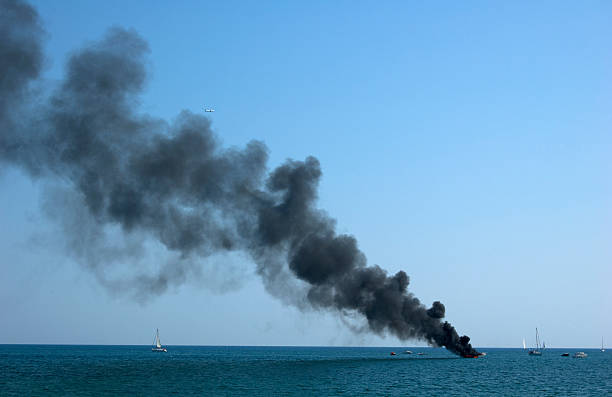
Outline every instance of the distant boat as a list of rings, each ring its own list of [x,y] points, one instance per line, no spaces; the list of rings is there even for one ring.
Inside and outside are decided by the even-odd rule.
[[[523,338],[523,349],[525,350],[526,349],[526,345],[525,338]]]
[[[605,352],[604,346],[603,343],[603,337],[602,335],[601,346],[601,350],[599,351],[604,352]]]
[[[539,337],[538,333],[538,329],[536,327],[536,346],[534,349],[530,349],[528,353],[529,355],[540,356],[542,355],[542,352],[540,348]]]
[[[391,356],[395,356],[397,354],[395,352],[391,352],[390,354]]]
[[[412,354],[412,351],[408,350],[404,351],[404,354]]]
[[[154,342],[154,346],[152,349],[153,352],[167,352],[167,349],[163,347],[162,347],[159,336],[159,331],[160,330],[156,329],[156,334]]]
[[[569,353],[562,353],[561,356],[564,357],[568,357],[569,355]]]
[[[586,353],[582,352],[577,352],[572,356],[575,358],[586,358],[588,355]]]

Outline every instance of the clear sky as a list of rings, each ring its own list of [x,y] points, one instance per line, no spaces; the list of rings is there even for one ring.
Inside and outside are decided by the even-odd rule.
[[[477,346],[519,347],[523,338],[532,343],[536,325],[549,346],[597,346],[602,336],[612,344],[612,136],[612,3],[607,1],[327,2],[211,2],[114,1],[100,2],[74,1],[34,1],[47,30],[45,79],[51,84],[62,77],[66,57],[84,44],[100,38],[111,25],[134,28],[150,43],[149,79],[140,110],[170,120],[185,108],[199,113],[204,105],[214,107],[213,128],[227,146],[244,146],[250,139],[264,140],[270,151],[270,168],[289,158],[318,157],[323,170],[319,205],[338,221],[338,231],[355,235],[369,262],[393,272],[404,269],[411,278],[410,290],[427,305],[438,299],[446,305],[447,318]],[[338,317],[324,312],[303,313],[268,296],[247,258],[216,258],[202,264],[209,276],[204,281],[189,283],[143,304],[108,292],[86,271],[64,254],[56,228],[41,211],[43,186],[14,168],[0,171],[0,300],[4,307],[0,343],[150,344],[155,328],[160,328],[163,343],[210,345],[399,345],[395,338],[351,333]]]

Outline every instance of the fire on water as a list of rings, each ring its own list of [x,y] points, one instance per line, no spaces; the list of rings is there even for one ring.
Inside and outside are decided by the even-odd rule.
[[[467,354],[461,355],[461,357],[466,358],[478,358],[480,356],[485,356],[486,354],[487,353],[478,352],[475,354]]]

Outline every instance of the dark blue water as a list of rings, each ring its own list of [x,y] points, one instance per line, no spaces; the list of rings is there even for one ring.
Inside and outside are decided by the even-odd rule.
[[[587,359],[559,356],[564,350],[572,353],[577,350],[547,349],[542,357],[533,357],[518,349],[483,349],[489,355],[475,359],[463,359],[452,355],[443,349],[411,348],[413,355],[401,354],[404,348],[273,347],[210,347],[168,346],[168,353],[152,353],[149,346],[71,346],[49,345],[0,345],[0,396],[61,395],[241,395],[257,396],[284,395],[408,395],[423,396],[478,395],[541,396],[572,395],[581,396],[612,395],[612,352],[586,349]],[[400,354],[391,357],[392,349]],[[427,352],[422,357],[416,352]]]

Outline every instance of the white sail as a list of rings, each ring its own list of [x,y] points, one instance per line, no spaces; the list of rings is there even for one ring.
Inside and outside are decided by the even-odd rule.
[[[159,336],[159,331],[157,328],[156,337],[156,346],[157,348],[161,348],[161,344]]]
[[[523,349],[526,349],[526,342],[524,337],[523,340]]]

